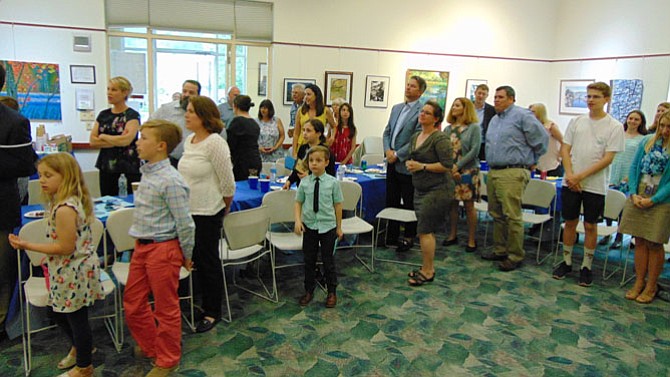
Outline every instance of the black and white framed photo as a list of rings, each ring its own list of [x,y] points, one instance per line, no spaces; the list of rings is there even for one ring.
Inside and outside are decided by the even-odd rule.
[[[96,84],[95,70],[95,66],[91,65],[70,65],[70,75],[71,83],[76,84]]]
[[[284,78],[283,93],[283,105],[290,105],[293,103],[292,94],[292,89],[294,85],[299,84],[307,85],[310,84],[316,84],[316,79],[288,78]]]
[[[388,107],[388,95],[389,91],[390,77],[388,76],[366,75],[366,85],[364,107],[377,107],[384,108]]]

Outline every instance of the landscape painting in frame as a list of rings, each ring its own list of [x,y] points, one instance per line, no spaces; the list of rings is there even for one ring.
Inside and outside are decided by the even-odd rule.
[[[625,122],[627,115],[633,110],[641,109],[643,90],[643,81],[639,79],[615,79],[610,82],[612,91],[611,100],[609,107],[609,113],[623,124]]]
[[[0,61],[7,73],[4,90],[0,95],[12,97],[16,99],[19,104],[21,114],[32,120],[62,120],[60,89],[59,68],[58,64],[9,61]]]
[[[410,69],[408,69],[406,73],[406,82],[408,82],[411,76],[418,76],[422,78],[426,81],[427,86],[426,90],[421,97],[421,102],[424,103],[431,99],[437,101],[440,106],[445,110],[449,76],[449,72],[433,71]]]
[[[586,101],[587,87],[590,84],[595,82],[595,80],[560,80],[559,107],[559,114],[570,114],[575,115],[588,113],[588,109]]]

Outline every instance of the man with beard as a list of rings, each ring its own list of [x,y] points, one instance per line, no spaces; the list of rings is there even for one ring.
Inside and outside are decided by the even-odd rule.
[[[230,123],[235,116],[233,109],[233,102],[235,98],[241,93],[239,87],[233,86],[228,89],[227,94],[227,102],[222,103],[217,106],[221,116],[221,119],[224,124],[224,129],[221,134],[224,135],[225,130],[230,127]]]
[[[186,80],[182,86],[181,99],[164,104],[150,116],[149,120],[158,119],[166,120],[176,124],[181,127],[183,136],[182,141],[173,151],[169,157],[172,165],[176,168],[178,162],[182,155],[184,150],[183,146],[183,142],[192,132],[185,127],[185,114],[187,106],[189,102],[189,97],[199,95],[201,90],[201,84],[195,80]],[[225,129],[222,132],[222,136],[226,138]]]

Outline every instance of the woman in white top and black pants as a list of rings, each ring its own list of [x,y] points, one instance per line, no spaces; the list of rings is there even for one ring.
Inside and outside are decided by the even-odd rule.
[[[203,317],[196,325],[196,332],[207,332],[221,319],[221,306],[223,279],[218,249],[224,215],[229,211],[235,190],[235,184],[231,156],[228,144],[219,134],[223,128],[219,112],[215,104],[210,98],[202,96],[190,97],[185,116],[186,128],[194,132],[185,139],[183,155],[179,162],[178,169],[190,187],[190,210],[196,226],[195,245],[193,252],[193,261],[197,271],[196,277],[202,296]]]

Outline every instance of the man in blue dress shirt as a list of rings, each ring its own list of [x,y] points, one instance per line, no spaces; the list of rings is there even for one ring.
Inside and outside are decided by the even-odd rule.
[[[482,259],[500,261],[498,268],[503,271],[509,271],[519,268],[524,258],[523,239],[524,240],[521,200],[526,186],[530,179],[530,172],[536,164],[539,157],[547,151],[548,137],[544,128],[531,111],[515,105],[515,90],[509,86],[502,86],[495,89],[494,106],[497,113],[490,122],[486,136],[486,156],[490,169],[487,187],[489,213],[494,220],[494,248],[493,253],[482,255]]]

